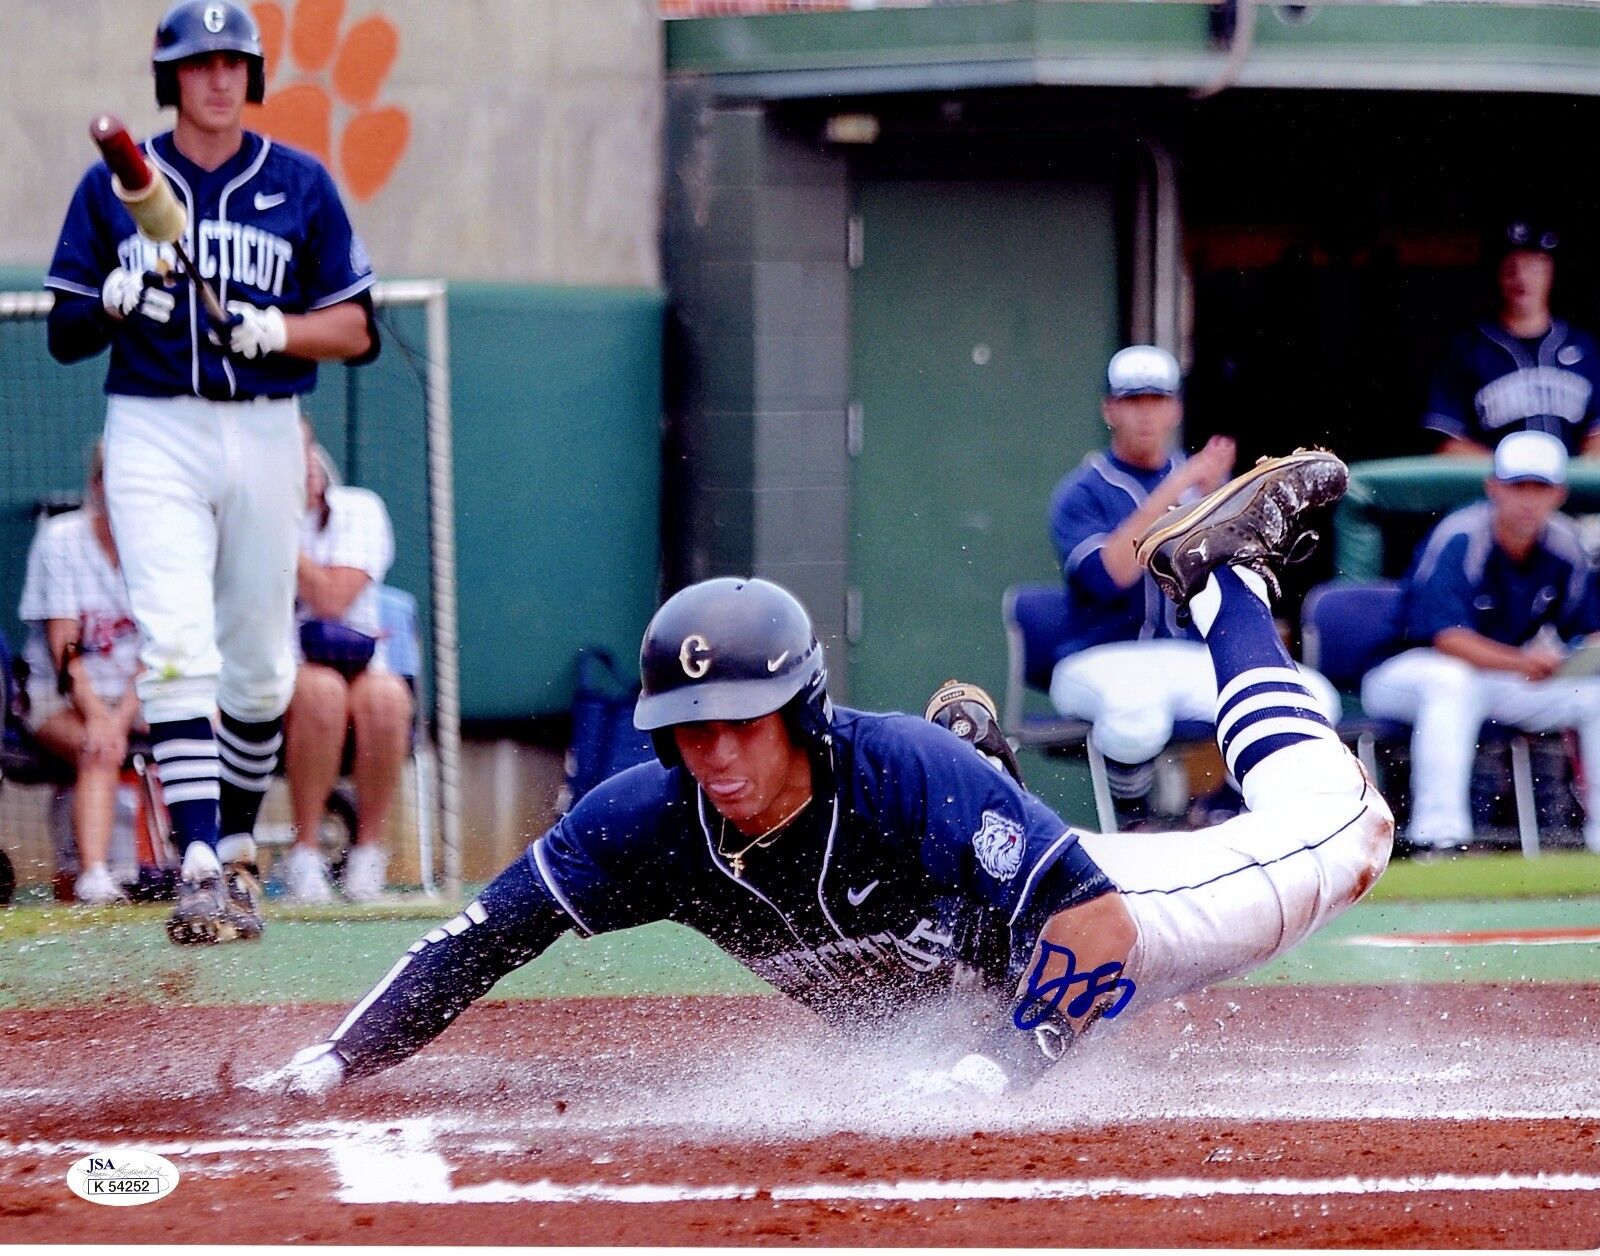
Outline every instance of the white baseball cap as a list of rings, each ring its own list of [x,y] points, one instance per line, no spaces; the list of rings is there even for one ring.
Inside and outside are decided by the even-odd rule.
[[[1567,480],[1568,454],[1562,441],[1551,434],[1535,431],[1523,431],[1509,434],[1497,444],[1494,456],[1494,479],[1509,483],[1537,481],[1553,485],[1564,485]]]
[[[1181,378],[1178,363],[1171,353],[1159,347],[1150,345],[1135,345],[1119,350],[1109,361],[1107,372],[1108,395],[1115,398],[1143,395],[1177,396],[1180,390]]]

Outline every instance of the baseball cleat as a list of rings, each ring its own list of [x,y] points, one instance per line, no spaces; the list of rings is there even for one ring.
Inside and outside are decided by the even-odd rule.
[[[1257,465],[1189,507],[1175,507],[1149,529],[1137,544],[1136,555],[1168,597],[1182,608],[1204,584],[1209,572],[1222,565],[1242,565],[1264,577],[1274,596],[1280,594],[1279,569],[1308,556],[1318,537],[1300,520],[1304,512],[1335,503],[1344,493],[1349,480],[1346,465],[1330,451],[1300,448],[1288,456],[1261,459]]]
[[[212,944],[260,937],[262,929],[259,907],[259,887],[253,875],[253,864],[238,857],[242,855],[254,856],[253,843],[234,838],[229,853],[235,856],[225,864],[219,862],[216,852],[204,842],[192,842],[185,851],[177,903],[165,924],[169,940],[178,945]]]
[[[179,881],[177,904],[167,920],[166,929],[169,940],[178,945],[209,944],[232,940],[235,935],[234,925],[229,919],[227,896],[220,872],[198,878]]]
[[[256,864],[240,861],[227,864],[223,875],[225,894],[225,917],[233,932],[233,937],[238,940],[257,940],[263,935],[264,927],[260,906],[262,893]]]
[[[1020,785],[1024,783],[1015,753],[1001,730],[997,709],[990,695],[979,686],[952,679],[947,681],[934,692],[925,709],[924,718],[950,731],[970,744]]]

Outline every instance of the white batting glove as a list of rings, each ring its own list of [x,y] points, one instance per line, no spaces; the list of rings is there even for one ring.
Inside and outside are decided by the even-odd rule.
[[[240,1083],[243,1087],[266,1095],[301,1099],[322,1097],[344,1081],[345,1065],[331,1044],[322,1043],[302,1050],[295,1055],[288,1064]]]
[[[257,308],[244,302],[229,301],[226,308],[235,318],[229,333],[229,347],[232,352],[248,359],[265,356],[270,353],[283,351],[287,343],[287,330],[283,313],[276,307]]]
[[[108,314],[119,322],[135,312],[153,322],[163,324],[168,323],[175,305],[175,297],[161,285],[159,278],[151,272],[137,272],[118,267],[108,275],[101,289],[102,304]]]
[[[906,1090],[915,1096],[948,1095],[993,1097],[1003,1092],[1009,1084],[1009,1078],[1002,1067],[988,1056],[972,1053],[963,1057],[948,1069],[914,1070],[907,1075]]]

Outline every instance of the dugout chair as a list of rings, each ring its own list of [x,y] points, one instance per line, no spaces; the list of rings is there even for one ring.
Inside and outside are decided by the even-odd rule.
[[[1381,781],[1377,752],[1385,747],[1408,746],[1412,726],[1402,721],[1369,716],[1361,709],[1359,695],[1363,676],[1392,653],[1400,640],[1401,588],[1395,580],[1333,581],[1316,586],[1308,594],[1302,606],[1302,645],[1306,664],[1322,673],[1345,697],[1346,713],[1336,731],[1352,747],[1374,781]],[[1519,841],[1524,856],[1535,857],[1541,852],[1530,744],[1531,733],[1487,720],[1480,734],[1480,744],[1502,743],[1509,754]]]
[[[1090,722],[1060,715],[1052,710],[1047,715],[1028,712],[1029,691],[1048,695],[1051,679],[1067,630],[1067,606],[1065,592],[1058,584],[1018,583],[1005,590],[1001,609],[1007,638],[1008,673],[1001,715],[1003,731],[1020,747],[1032,747],[1051,754],[1084,754],[1089,768],[1098,823],[1104,833],[1118,830],[1105,760],[1090,738]],[[1216,731],[1210,721],[1178,720],[1168,747],[1212,742]]]

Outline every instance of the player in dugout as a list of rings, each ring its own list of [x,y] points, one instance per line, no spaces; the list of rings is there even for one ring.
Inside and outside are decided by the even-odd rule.
[[[805,610],[785,589],[758,579],[713,579],[684,588],[660,606],[644,634],[635,725],[654,734],[659,759],[606,780],[528,848],[455,918],[423,935],[323,1041],[245,1085],[268,1094],[313,1097],[402,1061],[443,1031],[464,1008],[571,928],[586,936],[669,918],[697,930],[780,991],[836,1024],[885,1027],[906,1016],[956,1013],[962,1039],[914,1081],[920,1091],[992,1094],[1033,1083],[1071,1047],[1152,1003],[1256,968],[1297,944],[1361,898],[1385,870],[1394,840],[1391,810],[1321,714],[1279,638],[1269,605],[1284,558],[1309,534],[1305,516],[1342,496],[1348,472],[1333,454],[1306,450],[1263,462],[1188,508],[1173,510],[1140,538],[1138,557],[1205,635],[1218,678],[1217,740],[1249,810],[1202,832],[1097,835],[1070,827],[1003,768],[1015,766],[982,692],[952,682],[936,693],[926,719],[835,708],[828,699],[823,654]]]

